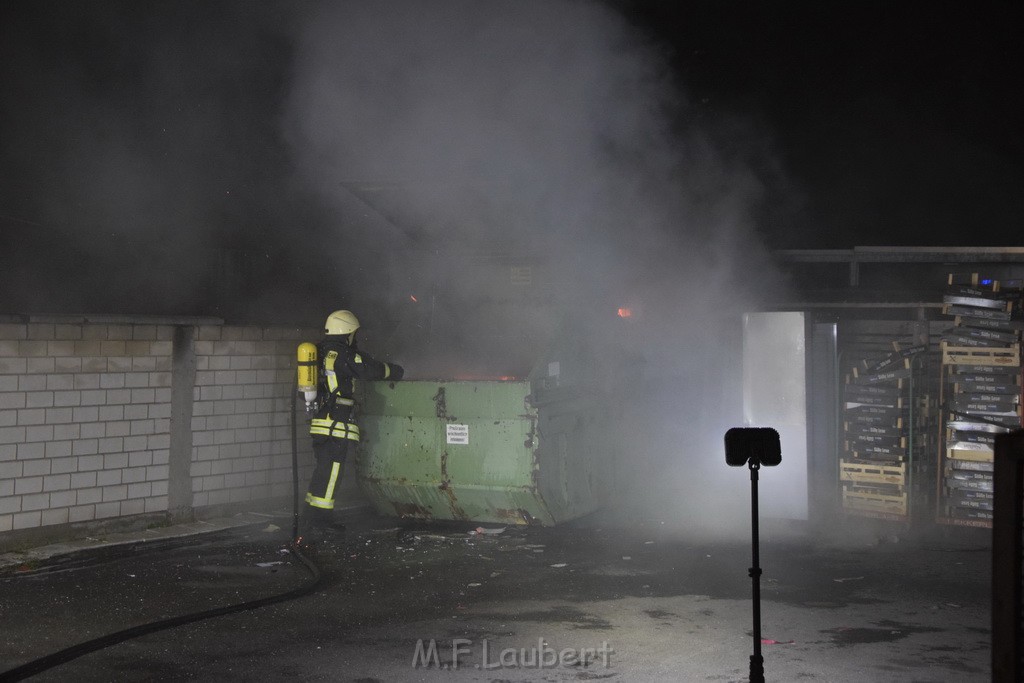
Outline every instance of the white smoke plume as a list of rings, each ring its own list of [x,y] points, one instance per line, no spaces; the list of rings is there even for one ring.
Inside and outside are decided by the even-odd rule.
[[[698,489],[719,491],[699,469],[721,470],[721,434],[738,421],[740,313],[757,307],[776,283],[755,230],[768,187],[779,187],[770,143],[754,123],[692,102],[678,84],[671,53],[609,4],[576,0],[386,0],[371,2],[183,2],[151,4],[111,0],[71,6],[57,2],[7,3],[0,24],[0,156],[6,182],[0,189],[0,305],[10,312],[76,312],[195,313],[243,320],[313,324],[331,307],[350,306],[363,318],[367,349],[401,361],[415,378],[524,375],[558,337],[589,344],[596,362],[587,368],[612,401],[622,429],[623,490],[655,482],[672,494],[689,480]]]
[[[301,177],[336,211],[338,242],[355,258],[359,272],[339,274],[354,291],[371,281],[389,289],[399,283],[415,292],[429,282],[445,292],[428,323],[397,328],[397,353],[416,378],[451,377],[485,352],[491,369],[502,370],[509,345],[490,345],[480,331],[500,326],[529,328],[535,354],[561,318],[572,316],[575,331],[596,346],[630,432],[626,439],[631,480],[707,490],[706,462],[723,470],[721,436],[738,411],[739,313],[755,308],[777,283],[753,228],[764,185],[746,162],[764,149],[749,128],[734,120],[700,120],[669,72],[664,52],[610,8],[590,1],[480,2],[465,0],[426,3],[411,1],[325,3],[303,23],[285,127]],[[482,283],[472,278],[474,254],[522,254],[544,263],[543,297],[514,302],[506,281]],[[631,307],[635,320],[616,320],[616,307]],[[442,339],[428,356],[426,334]]]

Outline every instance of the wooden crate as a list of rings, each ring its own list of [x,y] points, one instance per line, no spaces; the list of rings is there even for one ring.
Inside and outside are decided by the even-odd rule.
[[[992,462],[994,457],[994,452],[991,450],[978,449],[974,450],[947,448],[946,453],[947,458],[958,460],[962,460],[980,462]]]
[[[992,528],[992,521],[980,519],[965,519],[946,516],[940,516],[935,519],[937,523],[945,525],[982,528]]]
[[[901,515],[906,515],[908,510],[908,496],[906,492],[895,495],[869,492],[868,491],[843,489],[843,506],[848,509],[855,510],[861,510]]]
[[[840,480],[845,481],[866,484],[893,484],[902,487],[906,485],[906,463],[898,463],[888,464],[840,460]]]
[[[960,347],[947,345],[942,343],[942,364],[947,365],[955,365],[959,364],[976,365],[1003,366],[1019,369],[1020,363],[1020,346],[1005,349],[1000,348]]]
[[[909,459],[906,453],[900,454],[887,454],[868,452],[857,450],[847,450],[845,453],[846,457],[856,461],[875,465],[882,464],[887,465],[895,462],[900,463],[907,462]]]

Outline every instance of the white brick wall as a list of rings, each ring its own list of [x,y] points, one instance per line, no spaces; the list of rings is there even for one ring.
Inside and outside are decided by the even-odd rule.
[[[0,533],[12,531],[168,510],[174,325],[141,323],[33,322],[0,322]],[[299,341],[315,340],[317,332],[307,330],[211,325],[195,326],[196,371],[191,424],[192,454],[190,472],[194,508],[291,496],[291,436],[288,411],[294,404],[294,353]],[[306,424],[301,419],[298,427],[302,485],[304,489],[313,465]]]
[[[166,509],[166,465],[168,453],[171,345],[172,326],[121,324],[0,323],[0,532],[56,524],[132,514],[136,511]]]
[[[221,326],[202,326],[197,329],[195,348],[197,365],[192,419],[193,457],[191,466],[193,502],[196,507],[291,496],[291,435],[288,412],[296,400],[294,384],[294,357],[297,344],[305,340],[316,340],[311,332],[291,329]],[[298,435],[301,487],[305,488],[311,469],[311,453],[306,424],[300,420]]]

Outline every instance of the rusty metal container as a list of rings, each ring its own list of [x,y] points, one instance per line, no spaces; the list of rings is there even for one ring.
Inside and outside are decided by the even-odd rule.
[[[601,401],[586,392],[559,390],[556,362],[530,381],[439,381],[369,382],[361,384],[361,443],[356,467],[357,481],[379,514],[423,520],[463,520],[489,523],[553,525],[594,512],[606,501],[610,488],[612,451]]]

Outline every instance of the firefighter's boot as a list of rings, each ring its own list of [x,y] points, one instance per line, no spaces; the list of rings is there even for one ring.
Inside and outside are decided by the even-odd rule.
[[[307,505],[300,516],[299,523],[299,537],[312,542],[323,541],[344,533],[344,525],[334,522],[333,511],[323,509]]]

